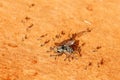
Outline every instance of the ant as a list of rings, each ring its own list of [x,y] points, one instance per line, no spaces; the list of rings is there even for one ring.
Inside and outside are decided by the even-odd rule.
[[[80,54],[81,50],[81,46],[79,46],[79,40],[76,40],[77,35],[78,37],[84,34],[85,33],[91,31],[88,29],[85,31],[80,31],[82,32],[72,34],[72,37],[63,41],[59,43],[55,43],[55,47],[56,46],[54,49],[55,53],[58,53],[54,55],[49,55],[51,56],[55,56],[55,58],[56,60],[56,57],[61,56],[64,54],[66,55],[66,58],[64,60],[65,62],[68,58],[69,62],[71,57],[73,60],[75,58],[74,54],[76,53],[80,55],[81,57],[81,52]]]

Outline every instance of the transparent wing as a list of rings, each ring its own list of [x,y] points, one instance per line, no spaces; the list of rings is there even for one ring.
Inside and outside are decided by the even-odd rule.
[[[71,40],[69,41],[64,45],[70,46],[74,44],[75,42],[75,40]]]

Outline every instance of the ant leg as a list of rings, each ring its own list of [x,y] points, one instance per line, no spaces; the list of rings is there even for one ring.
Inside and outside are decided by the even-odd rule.
[[[68,58],[69,63],[71,60],[70,59],[70,55]]]
[[[70,62],[70,54],[69,56],[68,54],[64,60],[65,61],[68,59]]]
[[[73,55],[71,55],[72,60],[76,57]]]
[[[82,56],[81,51],[81,47],[79,47],[78,46],[77,51],[79,54],[79,56]]]
[[[64,60],[65,61],[68,59],[70,62],[70,53],[65,53],[66,57]]]
[[[71,56],[72,60],[75,59],[77,60],[78,58],[74,55],[76,54],[72,54]]]
[[[70,61],[71,57],[73,61],[74,58],[78,59],[73,55],[75,54],[71,54],[68,56],[68,60],[70,63],[71,59]]]
[[[50,57],[56,56],[55,57],[55,61],[58,55],[50,55]]]

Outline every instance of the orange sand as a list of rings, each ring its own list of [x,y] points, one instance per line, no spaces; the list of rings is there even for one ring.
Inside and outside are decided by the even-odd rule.
[[[120,0],[0,0],[0,80],[120,80]],[[80,43],[86,43],[84,47],[83,46],[81,51],[82,57],[78,57],[78,60],[72,60],[71,62],[67,61],[64,61],[65,56],[61,56],[56,60],[52,57],[48,56],[55,53],[51,52],[47,52],[50,47],[54,46],[54,42],[60,42],[68,38],[68,35],[73,33],[82,31],[87,28],[93,29],[92,31],[78,38],[80,41]],[[56,35],[60,35],[61,31],[65,31],[65,34],[59,38],[55,38]],[[43,45],[45,41],[47,41],[50,40],[47,44]],[[96,47],[101,45],[101,48],[97,50]],[[41,39],[40,35],[45,35]]]

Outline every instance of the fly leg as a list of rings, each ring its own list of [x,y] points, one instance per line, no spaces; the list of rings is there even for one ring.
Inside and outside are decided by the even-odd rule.
[[[55,61],[56,59],[56,58],[63,55],[63,53],[59,53],[55,55],[50,55],[50,57],[56,56],[55,57]]]

